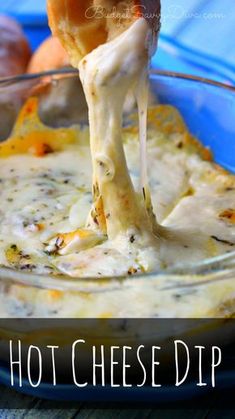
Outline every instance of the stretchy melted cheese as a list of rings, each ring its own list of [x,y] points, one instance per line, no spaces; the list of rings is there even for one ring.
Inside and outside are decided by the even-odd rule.
[[[117,248],[124,254],[129,251],[131,238],[135,236],[135,240],[132,244],[132,252],[135,252],[139,264],[147,271],[151,270],[157,266],[159,251],[158,239],[154,234],[154,226],[145,206],[143,192],[137,194],[134,188],[128,171],[122,143],[122,121],[124,104],[128,91],[132,91],[137,94],[142,82],[146,85],[148,59],[147,40],[149,29],[146,19],[139,19],[126,31],[112,41],[100,46],[82,60],[79,66],[81,78],[87,99],[89,114],[91,152],[93,168],[93,183],[94,207],[91,214],[91,218],[97,220],[98,228],[104,231]],[[103,214],[103,219],[99,217],[100,210]]]
[[[36,100],[31,99],[22,111],[13,137],[0,145],[0,178],[1,186],[0,197],[1,201],[0,220],[0,264],[20,270],[57,274],[62,272],[71,276],[86,277],[98,277],[140,273],[148,269],[144,263],[144,247],[141,247],[141,237],[133,230],[132,234],[110,239],[105,233],[87,226],[87,219],[93,200],[91,189],[92,179],[92,161],[90,151],[88,127],[76,127],[68,129],[50,129],[42,125],[35,115]],[[153,210],[159,222],[166,230],[159,241],[158,254],[152,268],[158,270],[160,260],[161,268],[167,268],[183,263],[197,262],[207,258],[235,250],[235,177],[227,173],[209,161],[211,154],[191,137],[177,111],[167,106],[157,106],[149,109],[148,126],[147,156],[150,168],[149,179],[152,195]],[[140,176],[139,165],[138,115],[129,116],[121,133],[133,191],[138,189]],[[146,246],[147,261],[150,247]],[[57,138],[63,138],[63,142],[59,142]],[[110,218],[106,212],[106,219]]]

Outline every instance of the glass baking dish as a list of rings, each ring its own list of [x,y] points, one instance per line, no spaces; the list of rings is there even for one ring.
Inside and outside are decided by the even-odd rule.
[[[235,250],[231,253],[196,264],[180,266],[161,272],[133,277],[122,277],[99,279],[95,278],[85,279],[60,276],[41,276],[0,267],[0,317],[50,317],[79,318],[101,318],[105,317],[130,318],[168,317],[172,318],[219,317],[232,316],[235,311]],[[235,171],[235,88],[208,80],[175,73],[151,71],[150,76],[151,89],[157,102],[176,106],[183,116],[190,131],[207,146],[211,148],[217,162],[230,171]],[[50,97],[41,109],[41,119],[49,125],[70,125],[78,121],[87,123],[87,111],[83,93],[77,80],[77,87],[71,96],[71,89],[74,89],[74,78],[78,78],[76,70],[66,69],[61,71],[45,73],[37,75],[26,75],[0,81],[0,112],[1,118],[0,139],[4,139],[9,135],[21,105],[29,95],[43,95],[47,88],[51,89]],[[53,116],[48,112],[53,102]]]

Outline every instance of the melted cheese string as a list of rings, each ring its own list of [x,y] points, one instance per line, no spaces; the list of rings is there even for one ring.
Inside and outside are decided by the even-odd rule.
[[[147,152],[147,124],[148,102],[149,95],[148,74],[147,67],[143,73],[142,77],[140,79],[139,86],[137,92],[137,100],[139,119],[139,130],[140,152],[140,190],[143,195],[147,212],[152,224],[152,228],[155,235],[159,235],[161,229],[157,222],[153,209],[151,196],[148,177]]]
[[[102,200],[105,215],[108,238],[113,239],[119,234],[125,232],[132,227],[140,231],[144,229],[151,230],[149,220],[146,216],[142,199],[135,193],[128,171],[122,143],[122,118],[124,103],[127,93],[130,89],[139,90],[140,115],[141,127],[140,131],[142,163],[141,179],[142,187],[146,187],[147,179],[146,152],[146,117],[147,97],[146,70],[148,63],[148,54],[146,44],[148,32],[148,25],[144,19],[139,19],[125,32],[114,40],[99,47],[83,59],[79,66],[80,73],[88,104],[90,126],[91,148],[94,176],[93,185],[95,202]]]
[[[149,30],[147,22],[143,18],[136,21],[129,29],[113,40],[99,47],[93,51],[80,62],[79,67],[80,74],[88,105],[90,128],[90,140],[93,169],[93,184],[94,206],[88,221],[88,225],[98,226],[102,231],[106,230],[109,239],[114,240],[121,236],[125,236],[129,240],[135,236],[136,249],[158,247],[158,242],[154,234],[157,224],[152,212],[150,195],[148,193],[147,206],[142,192],[137,194],[133,186],[128,170],[122,142],[122,122],[124,102],[130,88],[136,93],[139,105],[140,116],[141,158],[142,167],[141,174],[142,189],[147,190],[146,137],[147,105],[147,80],[148,55],[147,42]]]

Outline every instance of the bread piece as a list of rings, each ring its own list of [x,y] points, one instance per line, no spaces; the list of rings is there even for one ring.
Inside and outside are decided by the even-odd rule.
[[[27,65],[31,56],[31,52],[29,44],[19,24],[14,20],[10,18],[0,14],[0,77],[8,76],[12,76],[26,72]]]
[[[29,63],[27,71],[29,73],[34,73],[52,70],[57,69],[64,67],[69,66],[69,58],[67,53],[61,44],[57,37],[49,37],[41,44],[32,57]]]
[[[8,77],[20,74],[25,73],[31,54],[30,46],[19,24],[15,20],[0,14],[0,77]],[[21,83],[6,87],[1,87],[0,96],[0,114],[1,118],[0,131],[0,141],[6,138],[10,133],[18,112],[31,85],[30,83]]]
[[[49,23],[52,30],[53,34],[59,38],[62,44],[69,54],[72,65],[77,67],[80,60],[91,51],[108,40],[114,38],[117,34],[121,32],[135,19],[139,17],[137,0],[129,0],[125,2],[118,0],[47,0]],[[129,12],[127,13],[122,9],[128,7]],[[119,18],[122,13],[124,18]],[[112,15],[112,10],[115,13]]]

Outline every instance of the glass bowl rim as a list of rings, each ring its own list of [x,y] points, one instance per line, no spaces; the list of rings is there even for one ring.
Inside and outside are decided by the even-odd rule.
[[[77,278],[64,275],[42,275],[28,272],[26,273],[6,267],[0,266],[0,277],[2,281],[13,282],[22,285],[37,288],[63,291],[74,291],[87,293],[94,292],[114,291],[120,287],[124,282],[133,285],[142,280],[155,280],[159,281],[167,277],[167,285],[162,289],[178,288],[201,285],[205,284],[212,279],[216,281],[230,279],[235,277],[235,251],[232,252],[227,253],[195,263],[178,265],[169,269],[128,277],[127,275],[123,276],[116,276],[100,278]],[[235,87],[223,83],[200,77],[176,72],[150,69],[150,77],[154,76],[172,79],[184,80],[190,82],[194,82],[212,86],[231,92],[235,92]],[[24,74],[11,77],[0,78],[0,88],[6,88],[14,84],[49,76],[68,75],[74,76],[78,74],[78,71],[70,67],[61,69],[31,74]]]
[[[156,76],[170,78],[175,79],[179,79],[193,82],[197,82],[201,83],[205,85],[210,85],[221,88],[228,91],[235,92],[235,86],[230,85],[225,83],[210,79],[199,76],[178,72],[165,70],[158,70],[150,68],[149,72],[150,76]],[[46,71],[42,72],[27,74],[22,74],[14,76],[8,76],[0,78],[0,87],[7,87],[13,84],[31,80],[35,80],[44,77],[62,75],[68,75],[74,76],[78,74],[78,70],[71,67],[66,67],[59,69]]]

